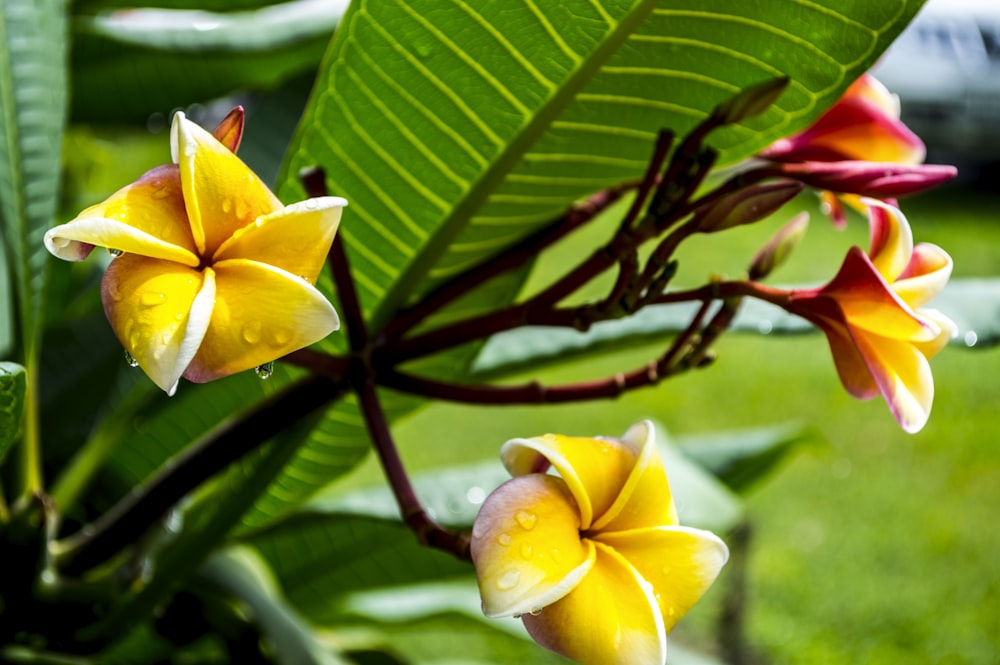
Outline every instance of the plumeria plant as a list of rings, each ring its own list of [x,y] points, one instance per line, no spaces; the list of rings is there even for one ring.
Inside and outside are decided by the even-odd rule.
[[[399,424],[429,402],[504,406],[603,401],[712,365],[721,335],[755,325],[752,301],[798,318],[830,341],[830,375],[861,400],[881,396],[904,431],[918,432],[930,416],[934,388],[929,362],[959,331],[949,316],[925,305],[943,290],[953,266],[945,249],[916,241],[898,200],[951,179],[954,167],[923,164],[924,146],[903,124],[892,96],[865,72],[918,10],[920,3],[816,3],[793,13],[786,2],[710,10],[697,1],[593,0],[544,4],[393,1],[242,3],[240,10],[116,9],[112,0],[80,4],[72,21],[61,3],[12,0],[3,6],[2,213],[11,314],[0,351],[0,459],[5,463],[0,498],[0,658],[18,663],[258,662],[305,663],[433,662],[402,647],[386,624],[452,613],[501,646],[468,662],[682,663],[691,656],[666,636],[709,589],[729,559],[745,555],[734,472],[762,476],[786,440],[730,448],[724,460],[677,451],[658,422],[581,433],[571,420],[490,443],[501,461],[412,476],[396,444]],[[804,214],[774,230],[735,278],[706,273],[702,284],[674,284],[691,240],[759,224],[812,204],[803,191],[816,191],[839,226],[868,225],[870,245],[851,248],[826,285],[786,286],[769,282],[807,231]],[[63,129],[107,113],[112,120],[167,124],[170,159],[63,216],[55,207]],[[655,358],[611,374],[551,382],[545,365],[592,357],[641,336],[660,343]],[[278,163],[251,139],[294,122],[273,189],[251,167]],[[387,481],[369,490],[342,481],[373,449]],[[609,231],[575,260],[552,265],[547,255],[584,231]],[[439,446],[484,435],[442,423]],[[742,635],[729,631],[715,648],[738,663]],[[204,70],[160,75],[196,53]],[[158,115],[165,108],[214,98],[219,104]],[[544,266],[544,284],[526,287],[536,266]],[[244,95],[285,81],[278,94]],[[780,49],[758,38],[765,24]],[[72,26],[71,60],[60,50]]]

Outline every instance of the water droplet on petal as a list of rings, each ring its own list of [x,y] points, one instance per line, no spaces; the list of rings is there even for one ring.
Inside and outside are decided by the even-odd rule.
[[[510,569],[498,578],[496,582],[496,586],[498,590],[504,591],[512,589],[518,585],[520,580],[520,572],[515,569]]]
[[[243,325],[242,333],[243,339],[250,344],[255,344],[261,340],[262,325],[260,321],[251,321]]]
[[[269,336],[269,341],[272,347],[282,347],[288,343],[291,338],[291,334],[288,330],[282,329],[272,330]]]
[[[542,608],[534,608],[528,613],[532,616],[538,616],[543,612]]]
[[[561,551],[557,548],[553,548],[550,552],[550,556],[554,563],[559,564],[562,562],[563,558]]]
[[[311,198],[306,200],[304,204],[307,209],[312,210],[316,210],[318,207],[317,201]]]
[[[773,323],[770,321],[765,319],[758,322],[757,327],[759,333],[765,335],[770,334],[773,330]]]
[[[122,255],[124,253],[122,250],[114,248],[107,248],[107,252],[114,257],[118,257]]]
[[[522,556],[526,559],[530,560],[533,553],[533,546],[529,543],[523,543],[520,549]]]
[[[507,546],[512,542],[512,538],[510,534],[506,533],[502,533],[497,536],[497,541],[500,545]]]
[[[222,211],[225,213],[231,213],[234,207],[232,199],[223,199],[221,203]]]
[[[661,571],[664,576],[665,574],[665,576],[670,574],[672,569],[668,566],[664,566]]]
[[[474,486],[468,489],[466,493],[466,498],[471,504],[476,505],[482,504],[486,497],[486,494],[482,487]]]
[[[273,362],[269,362],[258,366],[255,369],[255,373],[260,379],[265,380],[271,377],[273,373]]]
[[[128,365],[133,368],[140,366],[138,362],[128,350],[124,350],[125,359]]]
[[[162,304],[166,301],[166,296],[163,292],[147,291],[140,296],[140,304],[145,307],[154,307]]]
[[[537,521],[537,516],[532,512],[523,510],[519,510],[515,515],[515,519],[522,528],[526,530],[531,530],[535,528]]]

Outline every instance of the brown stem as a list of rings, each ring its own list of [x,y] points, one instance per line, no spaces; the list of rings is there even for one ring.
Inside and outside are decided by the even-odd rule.
[[[359,381],[355,387],[359,397],[362,411],[380,462],[399,507],[403,520],[422,544],[448,552],[462,560],[471,561],[469,546],[470,534],[446,529],[431,518],[421,504],[404,468],[376,392],[373,378],[369,376]]]

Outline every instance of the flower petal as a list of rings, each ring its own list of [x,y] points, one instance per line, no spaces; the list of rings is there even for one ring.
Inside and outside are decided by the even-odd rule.
[[[887,282],[893,282],[903,273],[910,261],[913,250],[913,241],[911,228],[903,213],[897,208],[879,200],[864,198],[861,202],[868,206],[871,244],[868,254],[872,263]]]
[[[611,548],[596,542],[596,560],[592,569],[570,593],[560,600],[546,607],[538,615],[524,614],[522,620],[529,633],[540,645],[585,665],[608,665],[663,664],[666,657],[666,633],[661,615],[651,587],[625,559]]]
[[[95,245],[143,256],[168,260],[190,266],[197,266],[199,262],[185,211],[178,169],[171,164],[151,169],[134,183],[119,190],[106,200],[82,211],[74,220],[51,229],[45,234],[45,247],[57,257],[69,260],[81,260],[87,257]]]
[[[860,249],[855,247],[849,251],[839,272],[831,282],[821,289],[819,293],[835,300],[841,309],[848,324],[853,328],[861,328],[884,336],[915,341],[929,341],[939,334],[937,327],[920,318],[892,289]],[[798,301],[796,306],[805,306],[806,302]]]
[[[678,524],[678,518],[676,508],[670,490],[666,472],[656,444],[655,429],[650,421],[642,421],[628,430],[623,438],[640,451],[629,476],[611,507],[595,519],[591,527],[592,531],[607,530],[616,531],[643,527]]]
[[[245,112],[243,106],[235,106],[220,122],[213,131],[212,135],[232,152],[236,153],[241,142],[245,121]],[[174,155],[174,162],[178,160]]]
[[[542,474],[530,474],[512,479],[499,487],[486,499],[475,522],[471,542],[471,553],[476,569],[485,615],[492,617],[526,614],[556,601],[574,588],[593,565],[595,554],[593,544],[581,540],[579,533],[579,515],[575,502],[562,479]]]
[[[191,381],[204,382],[258,366],[318,341],[339,327],[339,320],[332,306],[320,292],[301,278],[269,265],[247,260],[226,260],[214,264],[217,286],[216,301],[208,331],[196,356],[184,374]]]
[[[242,258],[269,264],[301,277],[314,285],[323,266],[339,224],[343,206],[347,205],[347,200],[336,197],[321,197],[299,202],[257,219],[255,223],[238,230],[217,249],[214,260]]]
[[[551,434],[539,437],[509,440],[501,449],[501,459],[511,475],[516,476],[537,472],[545,461],[551,464],[567,484],[579,508],[582,529],[589,529],[595,517],[603,515],[612,505],[628,479],[639,454],[639,446],[633,442],[610,438],[571,437]]]
[[[941,248],[928,243],[920,243],[914,249],[910,262],[899,279],[892,284],[893,291],[904,301],[912,307],[919,307],[935,297],[943,290],[952,273],[953,264],[950,256]]]
[[[922,429],[930,414],[934,393],[933,378],[927,358],[916,345],[908,342],[855,331],[854,338],[871,374],[884,398],[892,414],[905,432],[913,433]]]
[[[729,552],[724,542],[710,532],[681,526],[664,526],[621,532],[603,533],[595,537],[596,541],[612,548],[633,566],[642,578],[652,585],[655,599],[658,603],[663,617],[665,630],[668,634],[673,627],[707,591],[728,559]]]
[[[211,134],[178,112],[174,117],[171,134],[172,151],[177,157],[184,198],[194,240],[202,256],[211,256],[219,245],[237,230],[253,222],[259,217],[281,209],[282,205],[261,180],[231,151]]]
[[[106,315],[118,339],[146,373],[162,390],[172,394],[181,375],[197,351],[207,328],[215,293],[214,276],[210,268],[202,272],[173,262],[127,254],[113,260],[106,271],[102,284],[102,299]]]

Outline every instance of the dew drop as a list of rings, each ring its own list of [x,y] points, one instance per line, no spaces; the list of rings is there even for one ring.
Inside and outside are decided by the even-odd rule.
[[[661,568],[661,570],[662,574],[666,576],[670,574],[672,569],[668,566]]]
[[[127,349],[124,352],[125,359],[129,367],[134,368],[139,366],[138,362]]]
[[[530,615],[535,617],[539,616],[542,612],[542,608],[533,608],[529,613]]]
[[[233,209],[233,201],[230,199],[223,199],[221,203],[222,211],[225,213],[232,213]]]
[[[122,250],[114,248],[107,248],[107,252],[113,257],[117,257],[121,256],[124,252]]]
[[[269,340],[272,346],[277,347],[281,347],[287,344],[291,338],[291,333],[288,331],[283,329],[273,330],[269,337]]]
[[[526,530],[530,530],[534,529],[537,523],[537,516],[531,512],[523,510],[519,510],[515,515],[515,519],[522,528]]]
[[[497,589],[501,591],[506,591],[512,589],[518,585],[520,580],[520,572],[514,568],[507,571],[497,579],[496,584]]]
[[[273,362],[269,362],[258,366],[254,369],[255,373],[260,379],[265,380],[271,377],[273,373]]]
[[[501,545],[505,546],[509,546],[512,542],[512,538],[510,534],[506,533],[502,533],[497,536],[497,542]]]
[[[770,334],[773,330],[773,323],[770,321],[765,319],[758,322],[757,327],[759,333],[765,335]]]
[[[978,342],[978,335],[975,331],[969,330],[964,336],[964,342],[967,347],[974,347]]]
[[[255,344],[261,340],[262,325],[260,321],[251,321],[243,325],[242,333],[243,339],[250,344]]]
[[[530,560],[533,553],[533,546],[529,543],[522,543],[520,550],[522,555],[525,559]]]
[[[671,606],[668,610],[668,615],[672,617],[675,616],[676,612],[675,608]]]
[[[466,498],[471,504],[476,505],[482,504],[486,497],[486,493],[484,489],[477,486],[473,486],[468,489],[466,493]]]
[[[145,307],[154,307],[162,304],[166,301],[166,296],[163,292],[147,291],[140,296],[140,304]]]
[[[311,197],[304,202],[305,207],[309,210],[315,210],[318,208],[318,204],[316,200]]]
[[[550,552],[550,557],[554,563],[559,564],[562,562],[563,558],[561,551],[557,548],[553,548]]]

